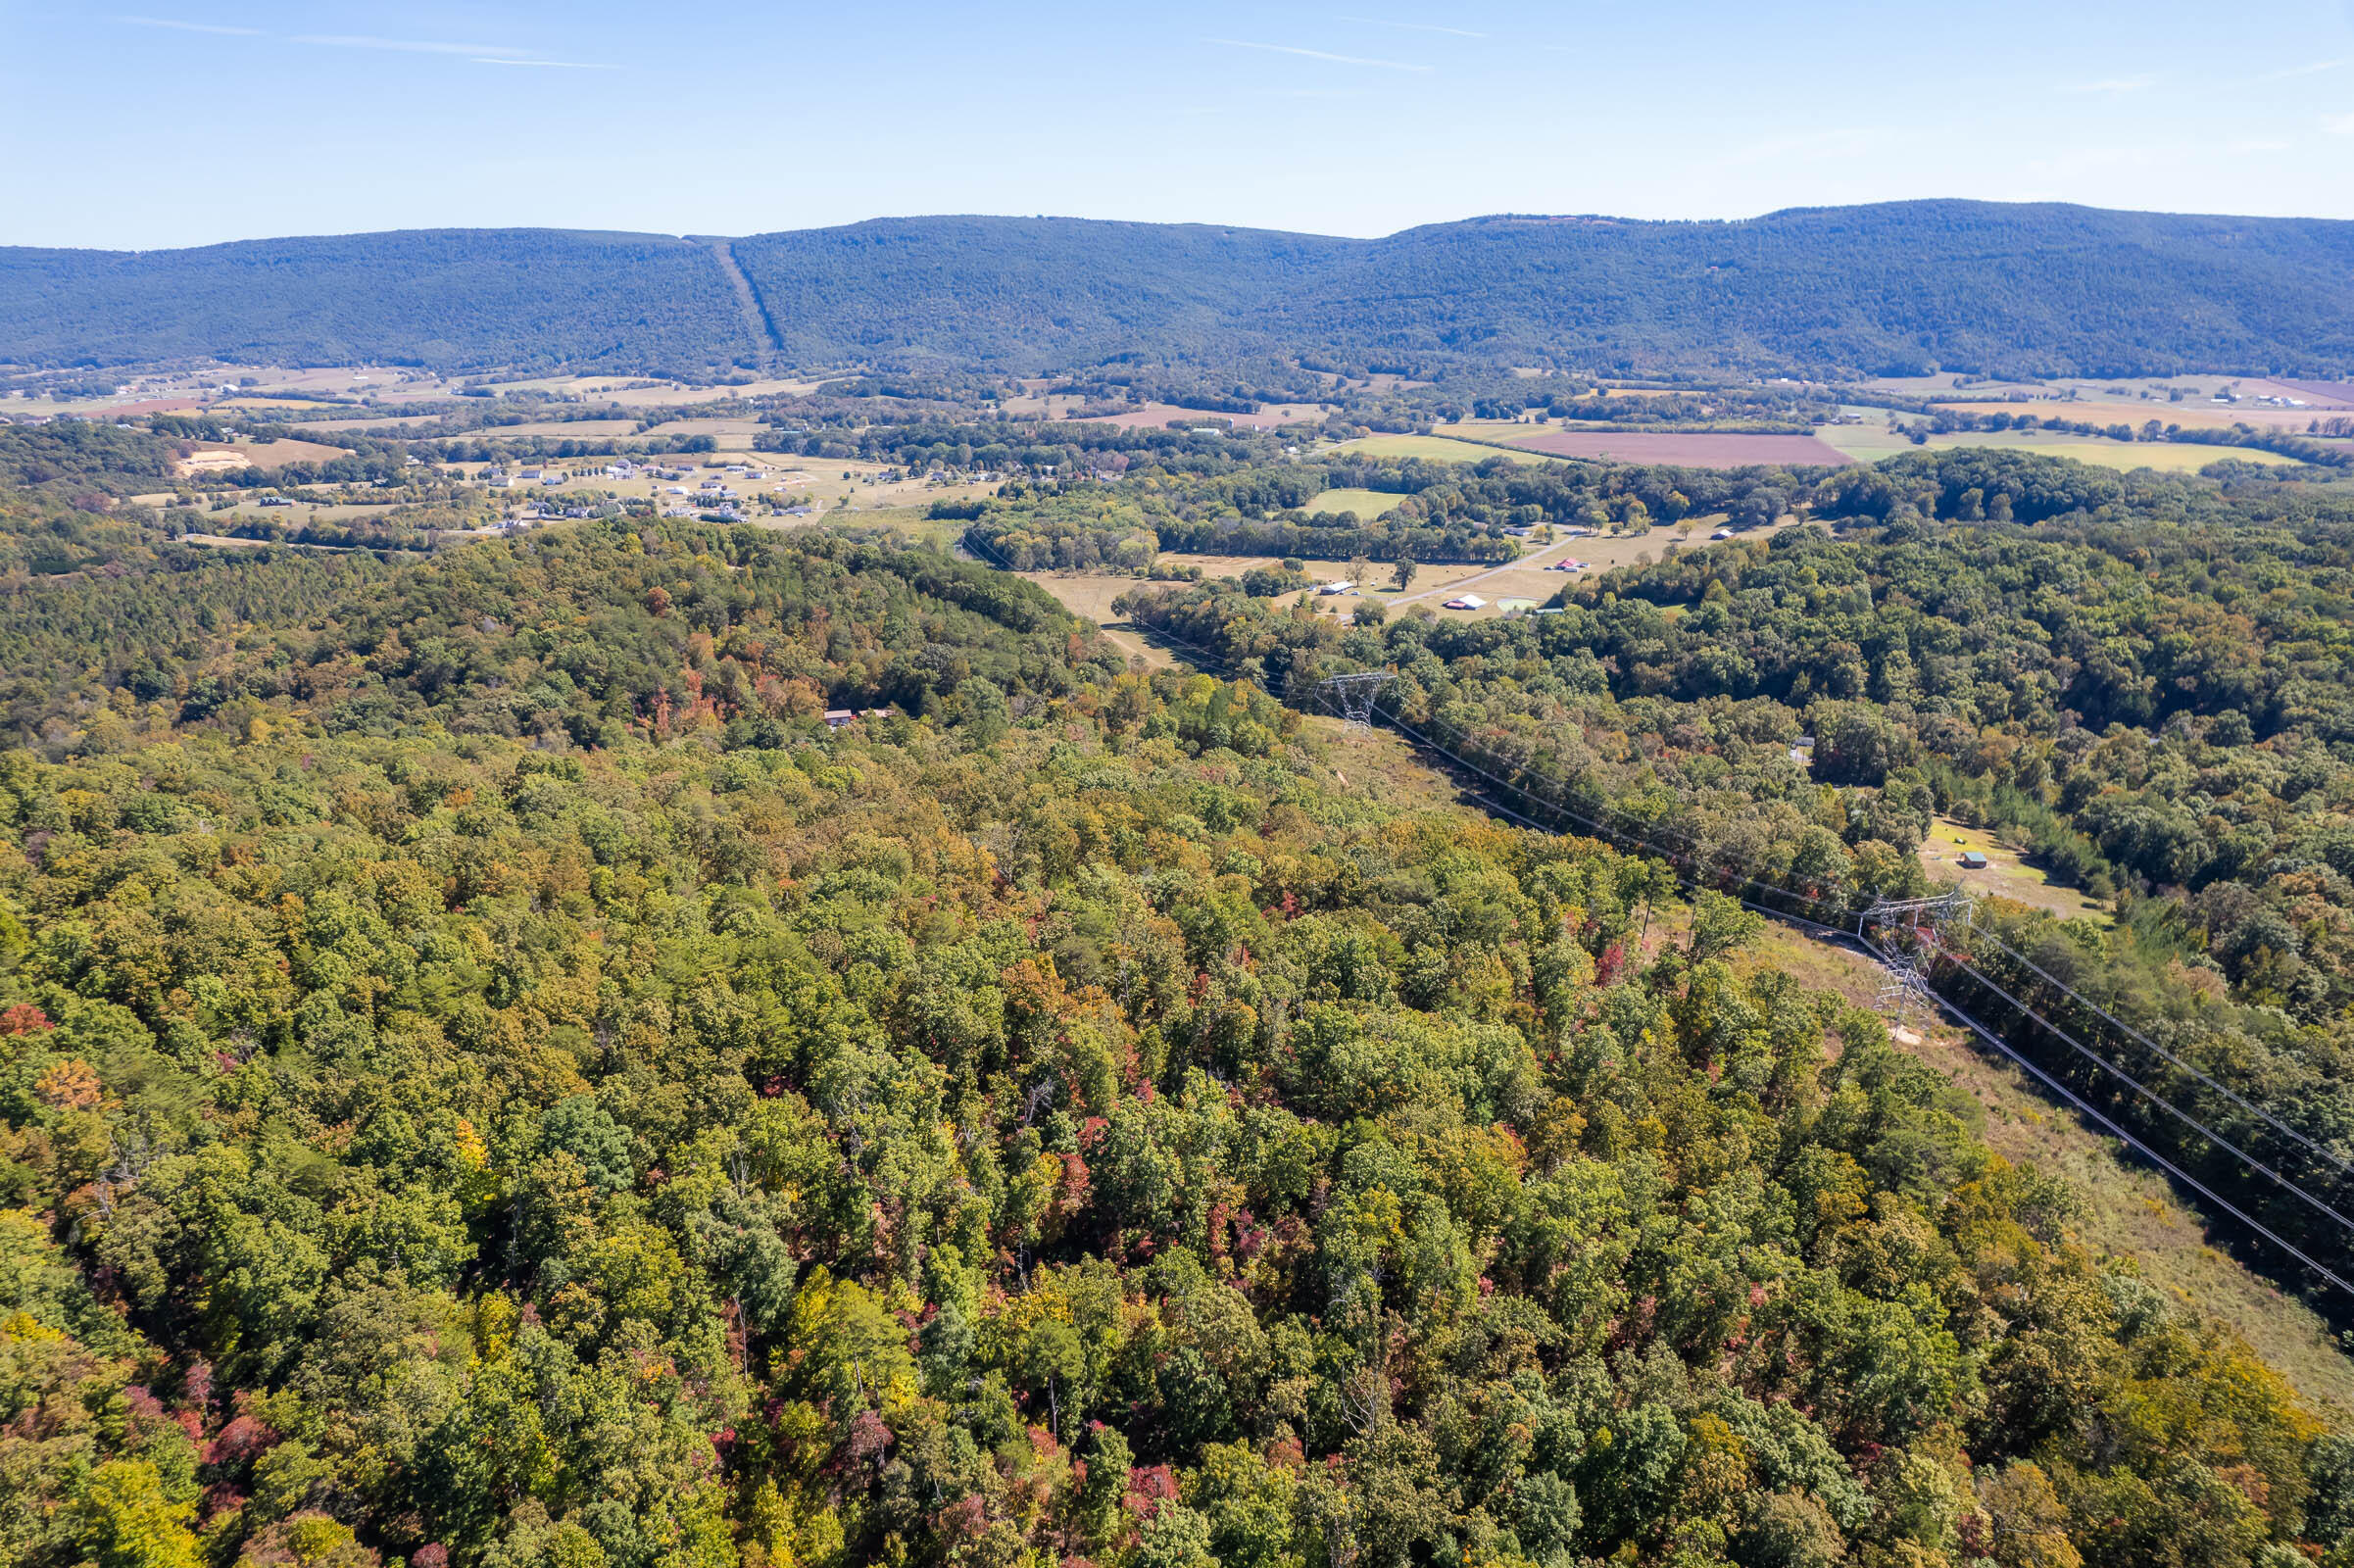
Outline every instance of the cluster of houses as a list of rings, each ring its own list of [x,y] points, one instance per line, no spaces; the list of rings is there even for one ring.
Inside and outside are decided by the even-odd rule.
[[[576,479],[601,477],[612,481],[646,481],[658,487],[657,499],[667,499],[662,513],[670,517],[698,516],[730,521],[742,520],[744,493],[731,481],[772,482],[774,496],[810,482],[808,475],[797,472],[777,472],[750,464],[732,464],[716,471],[637,461],[624,455],[596,469],[575,470],[548,465],[492,466],[481,471],[480,482],[492,489],[557,488]],[[585,517],[594,514],[589,508],[559,508],[544,502],[529,515],[532,520]],[[815,510],[810,504],[785,508],[788,516],[808,516]]]
[[[685,467],[639,463],[623,456],[595,470],[573,470],[552,466],[526,465],[510,469],[495,464],[482,471],[481,482],[490,487],[558,486],[579,477],[601,477],[621,482],[642,479],[657,482],[673,482],[687,480],[696,470]],[[719,471],[731,479],[769,479],[769,470],[739,463]],[[780,475],[780,484],[807,483],[806,477],[796,474]],[[710,489],[720,480],[706,480],[703,488]]]

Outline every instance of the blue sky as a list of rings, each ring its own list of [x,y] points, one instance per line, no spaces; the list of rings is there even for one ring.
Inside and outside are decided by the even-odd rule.
[[[885,214],[985,212],[1208,221],[1364,235],[1497,210],[1729,219],[1784,207],[1928,196],[2070,200],[2108,206],[2354,218],[2354,0],[2281,0],[2262,5],[1985,0],[1958,6],[1825,3],[1333,0],[1331,4],[842,5],[519,0],[360,5],[343,0],[123,0],[120,5],[0,4],[0,243],[156,248],[260,235],[444,225],[532,224],[733,233],[835,223]]]

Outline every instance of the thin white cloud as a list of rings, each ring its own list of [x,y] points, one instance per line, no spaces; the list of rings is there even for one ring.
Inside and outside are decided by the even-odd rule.
[[[2354,136],[2354,114],[2323,117],[2322,122],[2323,128],[2332,134]]]
[[[396,39],[366,35],[296,35],[293,41],[309,45],[398,52],[460,56],[470,59],[491,56],[513,58],[528,56],[528,50],[486,44]]]
[[[525,49],[490,44],[386,38],[378,35],[293,35],[291,42],[305,45],[457,57],[473,64],[564,70],[604,71],[619,69],[610,64],[542,58]],[[246,37],[271,37],[265,29],[136,16],[114,18],[121,24],[183,31]]]
[[[2227,146],[2227,151],[2240,155],[2283,152],[2293,150],[2294,143],[2286,140],[2266,138],[2249,138],[2231,142]]]
[[[613,65],[605,63],[577,62],[519,57],[474,56],[469,59],[475,64],[550,69],[595,71],[607,71],[619,69]]]
[[[2106,78],[2075,84],[2069,90],[2080,93],[2094,94],[2122,94],[2144,90],[2158,84],[2160,77],[2146,74],[2129,77]]]
[[[1409,72],[1425,72],[1432,69],[1426,65],[1346,55],[1308,48],[1217,37],[1202,40],[1215,45],[1281,54],[1343,65]]]
[[[2319,74],[2343,69],[2354,62],[2347,58],[2336,58],[2281,69],[2250,78],[2251,83],[2267,83]]]
[[[1486,32],[1433,24],[1344,16],[1341,21],[1362,25],[1370,25],[1401,30],[1439,33],[1474,39],[1484,39],[1491,36]]]
[[[124,16],[114,19],[121,24],[149,27],[225,36],[263,36],[261,30],[249,27],[139,16]]]
[[[372,35],[298,35],[292,40],[306,45],[459,57],[475,64],[568,70],[610,70],[617,68],[601,63],[555,60],[540,57],[524,49],[490,44],[386,38]]]

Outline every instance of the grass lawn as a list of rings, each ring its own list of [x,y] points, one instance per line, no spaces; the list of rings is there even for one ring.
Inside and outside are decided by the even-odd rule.
[[[1884,419],[1872,418],[1861,424],[1827,424],[1818,429],[1817,434],[1823,441],[1861,463],[1874,463],[1914,449],[1905,434],[1888,429]]]
[[[1332,489],[1321,493],[1308,502],[1305,509],[1311,514],[1328,513],[1349,513],[1363,520],[1369,521],[1396,508],[1404,497],[1395,494],[1363,489]]]
[[[1466,420],[1446,426],[1445,433],[1464,440],[1501,443],[1521,441],[1537,435],[1559,432],[1564,426],[1558,424],[1512,420]]]
[[[1957,883],[1972,891],[2020,903],[2067,918],[2084,918],[2106,925],[2114,918],[2107,908],[2075,889],[2053,883],[2045,872],[2025,862],[2017,851],[1999,842],[1985,830],[1966,826],[1943,816],[1937,816],[1918,854],[1932,880]],[[1968,850],[1984,854],[1989,862],[1984,869],[1966,870],[1958,864],[1959,857]]]

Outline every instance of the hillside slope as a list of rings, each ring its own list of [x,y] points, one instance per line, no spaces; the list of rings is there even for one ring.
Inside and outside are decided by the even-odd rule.
[[[751,1568],[876,1562],[1702,1568],[2340,1568],[2354,1553],[2354,1450],[2232,1336],[2068,1238],[2068,1190],[1986,1150],[1947,1082],[1894,1050],[1879,1017],[1746,957],[1762,923],[1713,894],[1674,909],[1657,870],[1586,842],[1360,797],[1264,692],[1180,671],[1140,677],[1030,584],[920,549],[651,522],[588,523],[375,567],[258,552],[237,572],[288,576],[280,610],[171,551],[0,595],[0,682],[79,679],[87,696],[0,764],[0,1561],[364,1568]],[[898,710],[832,730],[832,704]],[[0,530],[46,529],[0,493]]]
[[[0,251],[0,358],[38,364],[115,364],[202,355],[237,362],[330,364],[375,361],[452,368],[566,363],[619,369],[696,368],[753,354],[733,286],[706,246],[666,236],[538,229],[452,229],[248,241],[190,250],[132,253],[17,248]]]
[[[1419,228],[1371,241],[1211,226],[968,217],[897,219],[737,239],[729,248],[788,361],[808,368],[855,363],[1035,371],[1125,360],[1210,363],[1300,353],[1430,367],[1540,362],[1607,371],[1968,369],[2114,375],[2190,368],[2333,375],[2354,364],[2354,222],[2134,214],[2053,205],[1917,202],[1785,212],[1740,222],[1643,222],[1597,218],[1490,218]],[[760,363],[769,346],[749,334],[737,281],[708,245],[663,236],[475,229],[259,241],[172,253],[0,250],[0,358],[35,364],[112,364],[182,355],[317,363],[373,360],[456,368],[571,363],[617,370]]]

